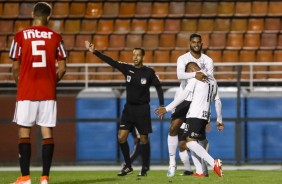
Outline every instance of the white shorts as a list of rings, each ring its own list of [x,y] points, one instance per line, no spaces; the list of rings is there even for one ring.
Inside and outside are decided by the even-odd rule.
[[[17,101],[14,115],[13,122],[15,122],[19,125],[27,127],[32,127],[35,123],[43,127],[54,127],[56,126],[57,116],[57,105],[56,101],[52,100],[42,101],[33,101],[26,100],[22,101]]]

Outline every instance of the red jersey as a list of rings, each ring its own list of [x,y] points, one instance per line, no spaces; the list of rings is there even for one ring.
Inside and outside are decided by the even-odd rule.
[[[20,62],[20,66],[18,82],[17,101],[24,100],[56,100],[56,86],[57,82],[56,75],[56,62],[66,58],[66,53],[63,44],[61,35],[57,33],[45,26],[33,26],[18,32],[17,34],[16,34],[12,43],[9,55],[11,59],[16,60]]]

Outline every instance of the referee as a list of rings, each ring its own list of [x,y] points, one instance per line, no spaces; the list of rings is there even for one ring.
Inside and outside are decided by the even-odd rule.
[[[114,68],[118,69],[125,77],[126,89],[126,103],[123,110],[120,124],[118,134],[118,139],[121,150],[124,157],[125,164],[121,171],[118,174],[118,176],[124,176],[133,173],[130,157],[130,153],[129,146],[127,140],[129,133],[135,126],[140,134],[141,151],[142,161],[142,168],[138,176],[146,176],[149,169],[150,161],[150,146],[149,141],[148,134],[153,132],[152,131],[150,109],[150,92],[149,90],[152,85],[156,88],[158,94],[159,102],[160,106],[163,106],[164,102],[163,91],[161,87],[161,84],[153,69],[143,65],[143,60],[145,55],[145,51],[141,48],[137,48],[133,49],[133,65],[121,62],[116,61],[109,57],[96,50],[94,44],[90,43],[89,41],[85,41],[85,45],[88,50],[94,54],[99,58],[110,65]]]

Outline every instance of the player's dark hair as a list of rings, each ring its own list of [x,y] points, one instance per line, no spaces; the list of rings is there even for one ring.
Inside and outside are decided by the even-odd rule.
[[[132,50],[141,50],[141,53],[144,57],[145,55],[145,50],[142,48],[135,48]]]
[[[197,37],[202,41],[201,35],[194,33],[192,35],[191,33],[189,40],[192,41],[192,39]]]
[[[51,7],[48,3],[44,2],[39,2],[35,4],[33,8],[33,12],[34,16],[39,17],[47,17],[51,15],[52,8]]]
[[[195,65],[200,69],[199,65],[195,62],[188,62],[185,67],[185,72],[188,72],[188,68],[189,70],[190,65]]]

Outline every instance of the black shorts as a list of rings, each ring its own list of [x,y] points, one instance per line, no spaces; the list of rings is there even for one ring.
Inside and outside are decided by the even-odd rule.
[[[192,138],[199,140],[203,140],[206,139],[206,134],[205,129],[206,125],[208,122],[207,120],[195,118],[187,118],[186,120],[187,126],[184,130],[184,135],[187,139],[187,137]]]
[[[152,133],[151,117],[150,110],[150,106],[149,104],[137,105],[125,104],[124,107],[122,114],[121,120],[119,128],[121,130],[132,130],[135,126],[139,133],[144,135],[147,134]]]
[[[180,119],[184,122],[185,122],[187,113],[189,109],[191,101],[188,101],[184,100],[183,102],[176,107],[174,112],[172,113],[171,117],[172,121],[174,119]]]
[[[184,129],[180,128],[179,127],[178,134],[178,140],[181,141],[186,141],[186,138],[184,134]]]

